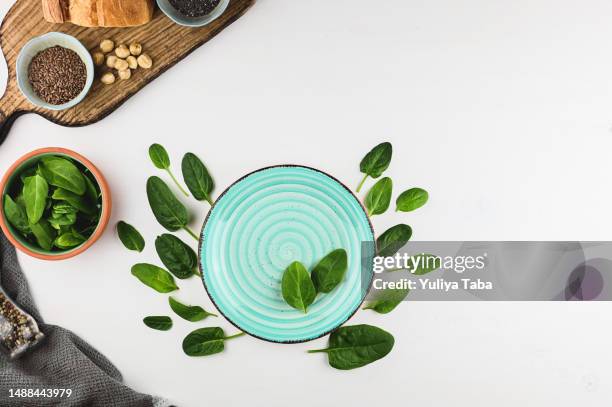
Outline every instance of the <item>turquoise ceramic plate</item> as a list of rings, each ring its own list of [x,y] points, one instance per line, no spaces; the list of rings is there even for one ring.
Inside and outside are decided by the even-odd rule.
[[[349,190],[334,178],[318,170],[299,166],[276,166],[254,172],[237,181],[219,197],[204,223],[200,245],[200,264],[206,289],[210,297],[222,314],[239,329],[253,336],[275,342],[303,342],[323,336],[345,323],[361,305],[369,288],[373,275],[371,268],[361,269],[362,256],[372,256],[362,253],[362,242],[372,242],[374,238],[371,224],[360,202]],[[300,261],[310,269],[326,254],[337,248],[343,248],[348,252],[349,267],[343,282],[330,294],[319,294],[306,314],[287,305],[282,298],[280,286],[283,270],[294,261]]]

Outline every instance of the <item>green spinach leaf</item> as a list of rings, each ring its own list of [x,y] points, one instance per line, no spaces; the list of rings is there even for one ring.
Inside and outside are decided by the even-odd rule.
[[[72,248],[78,246],[87,240],[82,235],[72,229],[71,231],[62,234],[55,239],[54,245],[60,249],[67,249]]]
[[[96,203],[101,194],[97,185],[97,180],[95,183],[92,178],[96,179],[90,172],[86,171],[83,175],[86,185],[86,197],[89,203]]]
[[[19,193],[17,197],[15,198],[15,202],[19,205],[25,210],[25,201],[23,197],[23,192]],[[21,189],[22,191],[22,186]]]
[[[308,306],[312,304],[316,296],[316,292],[315,287],[307,270],[301,263],[296,261],[287,267],[283,275],[281,285],[283,298],[290,306],[306,313]]]
[[[26,212],[25,207],[16,202],[7,194],[4,197],[4,213],[9,223],[14,227],[20,232],[25,235],[31,234],[31,230]]]
[[[311,274],[312,280],[315,286],[316,292],[328,293],[341,283],[348,268],[348,263],[347,252],[343,249],[336,249],[324,257],[314,268]]]
[[[25,178],[23,192],[24,199],[27,216],[30,224],[36,224],[41,219],[46,207],[48,191],[48,185],[44,178],[38,175],[35,175],[30,177]]]
[[[58,202],[52,206],[52,214],[58,215],[67,214],[76,214],[79,210],[70,204],[65,202]]]
[[[86,190],[86,185],[85,180],[81,172],[77,167],[77,166],[67,159],[53,156],[43,157],[39,165],[39,172],[49,184],[58,187],[63,188],[80,196],[84,194]]]
[[[131,270],[132,275],[136,277],[144,284],[161,293],[168,293],[179,289],[170,273],[163,269],[151,264],[141,263],[133,266]]]
[[[377,246],[377,252],[378,256],[387,257],[392,256],[398,252],[409,240],[412,234],[412,230],[410,226],[403,224],[399,224],[390,228],[381,235],[379,237],[376,242]]]
[[[190,333],[183,341],[182,347],[185,354],[189,356],[207,356],[219,353],[224,350],[224,341],[232,339],[244,335],[242,332],[231,336],[226,337],[222,328],[218,327],[207,327],[198,329]]]
[[[377,327],[369,325],[357,325],[353,326],[345,326],[338,329],[331,334],[328,348],[317,350],[310,350],[309,353],[327,353],[330,366],[342,370],[348,370],[358,368],[364,366],[382,358],[389,354],[393,348],[394,344],[394,339],[391,334]]]
[[[156,143],[149,146],[149,155],[151,160],[156,168],[164,170],[170,168],[170,159],[168,154],[166,150],[162,145]]]
[[[182,228],[192,235],[197,240],[199,240],[198,236],[187,227],[189,216],[188,212],[184,205],[178,200],[163,181],[159,177],[153,176],[148,179],[146,188],[149,203],[154,215],[159,223],[169,231],[176,231]]]
[[[406,191],[399,195],[396,201],[397,211],[408,212],[415,210],[425,205],[428,200],[428,192],[423,189],[419,188],[413,188]]]
[[[385,314],[389,313],[395,309],[406,298],[409,293],[409,289],[397,288],[399,289],[389,289],[381,290],[374,300],[369,302],[363,309],[365,310],[369,309],[381,314]]]
[[[70,226],[75,224],[77,220],[77,216],[76,209],[73,208],[75,212],[67,212],[69,211],[64,212],[63,209],[58,209],[58,210],[54,207],[52,211],[51,216],[48,220],[52,227],[59,230],[64,226]]]
[[[186,320],[192,322],[197,322],[205,319],[210,316],[217,316],[216,314],[208,312],[199,306],[191,306],[185,305],[176,300],[172,297],[169,297],[169,304],[171,308],[177,315]]]
[[[168,154],[165,148],[159,144],[152,144],[149,148],[149,156],[156,168],[161,169],[166,171],[180,191],[186,196],[189,196],[187,192],[182,187],[179,183],[170,169],[170,159]]]
[[[384,142],[373,148],[362,160],[360,164],[360,171],[365,174],[362,180],[357,188],[357,192],[360,192],[361,188],[366,180],[368,176],[376,179],[387,169],[391,161],[392,155],[392,145],[388,142]]]
[[[392,193],[392,180],[387,177],[381,179],[371,188],[366,197],[365,204],[369,216],[372,216],[382,214],[387,210],[390,204]]]
[[[212,200],[210,195],[214,187],[214,182],[207,169],[199,158],[194,153],[188,153],[183,157],[182,164],[182,168],[183,178],[185,183],[194,197],[195,198],[200,201],[205,200],[212,206]]]
[[[145,325],[152,329],[163,331],[167,331],[171,329],[173,325],[172,319],[167,316],[149,316],[142,319]]]
[[[83,197],[76,194],[72,192],[62,188],[58,188],[53,191],[51,198],[57,201],[65,201],[85,214],[92,215],[98,212],[96,204],[88,201]]]
[[[173,235],[169,234],[164,234],[157,237],[155,243],[156,251],[162,262],[171,273],[176,277],[180,279],[185,279],[190,277],[195,274],[198,275],[197,269],[198,261],[197,255],[192,248]]]
[[[51,226],[48,221],[44,219],[40,219],[36,224],[31,224],[30,226],[31,230],[35,237],[38,244],[43,250],[50,251],[53,247],[56,234],[55,230]]]
[[[126,248],[130,250],[135,251],[142,252],[145,247],[145,240],[135,227],[123,221],[119,221],[117,224],[117,229],[118,235],[121,241]]]

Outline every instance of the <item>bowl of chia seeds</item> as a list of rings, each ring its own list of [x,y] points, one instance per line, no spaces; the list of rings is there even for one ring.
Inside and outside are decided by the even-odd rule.
[[[16,65],[17,82],[20,90],[29,101],[36,106],[51,110],[65,110],[78,104],[84,99],[92,85],[94,78],[94,66],[92,58],[88,50],[75,38],[69,35],[57,32],[51,32],[31,39],[24,45],[19,54]]]
[[[177,24],[190,27],[201,27],[210,23],[222,15],[229,5],[230,0],[157,0],[157,4],[162,11],[166,15]]]

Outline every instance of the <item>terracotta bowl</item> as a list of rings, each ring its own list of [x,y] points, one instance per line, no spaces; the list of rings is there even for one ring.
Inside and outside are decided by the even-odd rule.
[[[110,218],[112,206],[110,190],[103,174],[87,159],[74,151],[57,147],[49,147],[33,151],[18,159],[7,171],[0,182],[0,227],[5,235],[14,246],[21,251],[33,257],[44,260],[64,260],[78,255],[88,249],[100,238],[108,224]],[[7,220],[4,213],[4,197],[15,177],[17,177],[25,167],[30,167],[45,155],[66,156],[78,162],[91,171],[101,191],[102,210],[98,224],[95,230],[88,240],[79,246],[63,251],[52,252],[44,250],[31,244],[17,234]]]

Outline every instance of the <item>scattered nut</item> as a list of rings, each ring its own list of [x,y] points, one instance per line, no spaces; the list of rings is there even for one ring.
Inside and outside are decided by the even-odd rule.
[[[136,59],[137,58],[131,55],[127,57],[126,60],[130,69],[137,69],[138,65],[138,64]]]
[[[104,84],[108,85],[114,83],[115,81],[115,77],[113,73],[112,72],[108,72],[104,74],[103,74],[101,78],[101,82]]]
[[[142,52],[142,46],[140,43],[134,42],[130,44],[129,49],[130,53],[135,56],[139,56]]]
[[[111,71],[104,72],[100,78],[102,83],[109,85],[115,83],[117,79],[126,80],[130,79],[132,75],[132,70],[140,68],[149,69],[153,66],[153,62],[150,56],[143,52],[143,46],[138,42],[134,41],[130,43],[129,47],[124,44],[120,44],[115,47],[114,41],[110,39],[104,39],[100,44],[100,50],[103,52],[93,52],[92,55],[95,65],[99,66],[105,64]]]
[[[100,66],[104,64],[105,60],[105,57],[103,53],[99,52],[94,52],[92,58],[93,56],[93,61],[96,66]]]
[[[120,79],[125,80],[130,79],[131,77],[131,71],[128,67],[128,69],[118,71],[118,75]]]
[[[111,52],[114,48],[114,43],[113,41],[109,39],[106,39],[100,42],[100,48],[103,53],[107,53]]]
[[[152,67],[153,63],[151,58],[146,54],[142,54],[137,58],[137,62],[139,66],[145,69],[148,69]]]
[[[123,59],[127,58],[130,54],[130,51],[126,45],[122,44],[120,44],[115,50],[115,52],[116,56],[122,59]]]
[[[113,55],[108,55],[106,58],[106,63],[107,67],[112,68],[114,68],[117,60],[117,57]]]
[[[116,61],[114,68],[118,70],[118,71],[122,71],[128,69],[129,69],[129,65],[127,61],[123,59],[119,59],[119,57]]]

